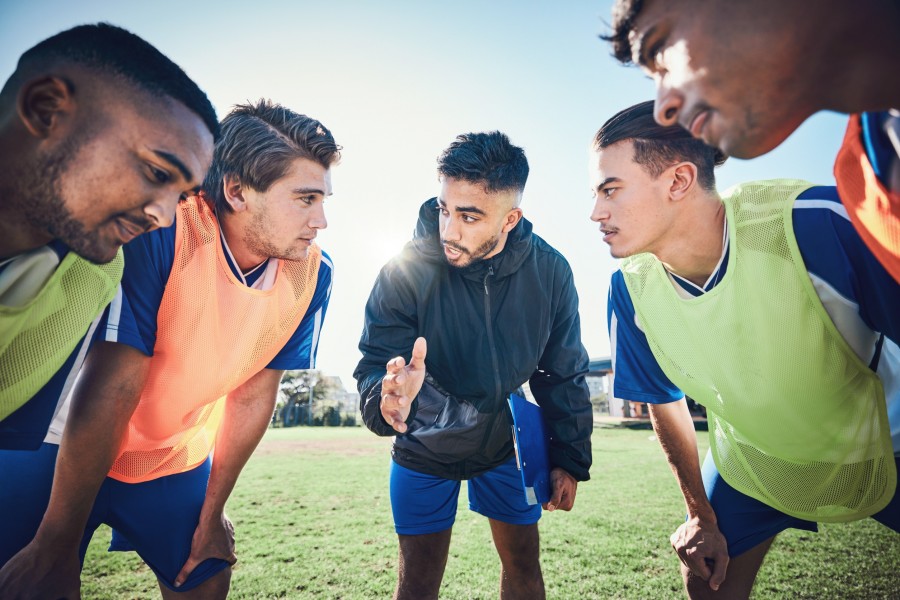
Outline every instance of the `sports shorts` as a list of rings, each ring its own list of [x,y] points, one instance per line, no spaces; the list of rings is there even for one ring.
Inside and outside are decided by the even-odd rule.
[[[727,540],[729,556],[736,557],[788,528],[792,528],[816,532],[818,528],[815,522],[800,519],[786,514],[736,490],[727,483],[720,475],[709,451],[702,466],[702,476],[707,496],[716,515],[719,529]],[[894,530],[900,532],[900,497],[896,492],[888,506],[871,517]],[[898,469],[900,471],[900,458],[896,457]]]
[[[392,510],[396,533],[403,535],[419,535],[439,532],[451,528],[455,520],[461,481],[442,478],[417,472],[401,466],[392,461],[390,476],[390,493]],[[541,505],[527,505],[521,477],[514,458],[467,481],[468,488],[469,509],[491,519],[510,524],[529,525],[537,523],[541,515]]]
[[[210,457],[203,464],[189,471],[140,483],[125,483],[107,477],[100,489],[89,517],[79,550],[82,563],[94,531],[102,524],[108,524],[113,530],[109,551],[136,551],[167,587],[177,591],[191,590],[229,566],[228,562],[220,559],[207,559],[197,566],[181,587],[175,589],[173,581],[190,555],[191,544],[205,496],[211,465]],[[44,443],[38,451],[0,451],[0,481],[15,483],[0,488],[0,512],[4,534],[0,536],[0,564],[4,563],[33,538],[48,504],[58,446]]]

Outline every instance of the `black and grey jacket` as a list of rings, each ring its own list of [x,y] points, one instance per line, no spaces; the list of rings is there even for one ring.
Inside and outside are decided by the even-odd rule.
[[[380,386],[388,360],[399,355],[409,358],[414,340],[420,336],[427,338],[426,382],[413,404],[406,434],[396,436],[392,458],[404,467],[450,479],[467,479],[507,461],[513,453],[507,396],[527,381],[543,412],[551,435],[550,465],[563,468],[578,480],[588,480],[591,461],[592,410],[585,378],[589,360],[581,341],[577,296],[570,267],[562,255],[533,233],[531,224],[524,218],[509,234],[504,249],[495,256],[461,269],[450,267],[444,258],[439,236],[436,198],[423,203],[413,240],[381,270],[366,305],[364,330],[359,345],[363,357],[355,370],[363,419],[369,429],[382,437],[397,433],[380,415]]]

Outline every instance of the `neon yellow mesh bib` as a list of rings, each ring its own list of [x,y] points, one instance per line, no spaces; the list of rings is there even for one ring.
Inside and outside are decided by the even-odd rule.
[[[0,306],[0,421],[25,403],[42,388],[65,362],[94,319],[112,299],[122,275],[124,259],[121,249],[111,262],[101,265],[95,265],[71,252],[67,254],[35,298],[20,306]]]
[[[623,276],[654,355],[670,380],[707,408],[712,455],[723,478],[738,490],[788,514],[813,521],[848,521],[871,515],[889,503],[897,483],[883,388],[879,379],[854,353],[831,322],[808,277],[793,231],[791,216],[794,198],[812,185],[803,181],[775,180],[745,184],[726,191],[725,204],[730,233],[729,265],[722,281],[711,291],[694,299],[679,298],[661,263],[653,255],[641,254],[622,261]]]

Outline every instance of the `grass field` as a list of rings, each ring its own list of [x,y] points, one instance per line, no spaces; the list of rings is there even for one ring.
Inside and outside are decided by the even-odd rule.
[[[228,513],[236,526],[238,562],[234,570],[231,598],[297,598],[348,599],[389,598],[395,582],[396,540],[392,525],[387,483],[390,440],[378,438],[362,428],[300,428],[270,430],[247,466],[228,505]],[[541,521],[542,562],[549,599],[646,599],[683,597],[676,558],[667,539],[683,517],[683,502],[652,431],[608,427],[595,429],[592,480],[579,486],[574,512],[545,514]],[[818,534],[790,530],[778,538],[761,571],[754,598],[867,599],[900,598],[900,536],[870,519],[850,524],[821,526]],[[469,511],[463,491],[441,595],[449,599],[496,599],[499,567],[485,519]],[[95,535],[86,559],[82,591],[84,599],[159,598],[154,576],[133,553],[106,553],[110,531],[104,528]],[[706,433],[699,434],[705,451]]]

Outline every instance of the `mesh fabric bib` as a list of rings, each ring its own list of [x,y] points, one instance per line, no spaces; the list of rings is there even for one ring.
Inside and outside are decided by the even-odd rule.
[[[124,259],[120,249],[114,259],[108,263],[100,265],[91,263],[72,252],[68,253],[35,297],[21,306],[0,306],[0,421],[25,403],[41,389],[65,362],[96,317],[113,298],[122,275]]]
[[[788,514],[813,521],[847,521],[871,515],[887,505],[894,492],[896,475],[883,390],[879,378],[861,362],[833,325],[811,284],[794,237],[791,218],[794,198],[810,183],[785,180],[744,184],[726,192],[725,203],[730,235],[729,265],[722,281],[707,294],[687,300],[678,296],[660,261],[645,253],[625,260],[622,266],[625,281],[653,353],[666,375],[682,390],[707,408],[712,455],[723,478],[738,490]]]
[[[876,175],[863,147],[860,115],[852,115],[834,167],[834,172],[840,196],[854,225],[865,243],[895,280],[900,281],[900,194],[888,191]]]
[[[158,313],[158,333],[147,381],[138,406],[129,423],[126,440],[108,476],[126,482],[139,482],[189,470],[206,460],[214,445],[224,408],[225,396],[263,369],[278,353],[297,328],[308,308],[316,285],[322,254],[316,245],[311,246],[307,258],[299,261],[281,260],[273,287],[264,291],[249,288],[234,276],[223,253],[218,225],[210,207],[201,198],[193,197],[179,204],[175,245],[175,258]]]

